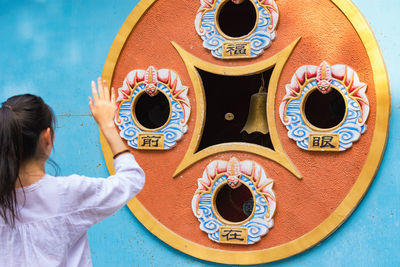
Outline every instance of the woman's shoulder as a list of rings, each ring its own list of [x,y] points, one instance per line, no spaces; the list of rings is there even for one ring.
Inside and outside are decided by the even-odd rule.
[[[59,202],[59,208],[62,212],[67,213],[73,211],[78,211],[84,209],[90,208],[92,206],[91,199],[95,199],[97,194],[99,182],[104,179],[98,178],[94,178],[88,177],[81,175],[75,174],[67,176],[54,176],[48,175],[44,184],[44,187],[37,193],[43,193],[47,192],[49,196],[52,195],[55,202]]]
[[[72,174],[67,176],[56,176],[46,175],[47,183],[46,181],[47,186],[53,187],[57,191],[62,194],[66,194],[70,192],[74,194],[78,194],[81,192],[87,192],[91,191],[95,192],[96,186],[103,178],[99,178],[89,177],[81,175],[76,174]]]

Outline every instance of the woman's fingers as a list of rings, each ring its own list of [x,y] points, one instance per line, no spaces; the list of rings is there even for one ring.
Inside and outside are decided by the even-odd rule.
[[[107,84],[107,81],[105,80],[103,80],[104,96],[104,97],[106,101],[110,101],[110,93],[109,88]]]
[[[94,104],[92,99],[89,95],[89,107],[92,114],[93,116],[94,110]]]
[[[115,104],[116,100],[116,93],[114,88],[111,88],[111,103],[114,104]]]
[[[106,80],[103,80],[100,76],[97,81],[97,89],[95,82],[92,82],[92,91],[93,97],[89,97],[89,107],[94,119],[103,130],[106,128],[114,128],[114,120],[116,107],[115,103],[116,99],[116,93],[114,89],[115,88],[111,88],[111,93]]]
[[[91,84],[93,98],[96,103],[99,97],[96,87],[96,85],[94,81],[92,81]]]
[[[103,78],[99,77],[97,82],[98,84],[98,94],[95,86],[96,85],[92,83],[92,91],[94,90],[97,92],[93,94],[95,102],[98,100],[104,100],[108,102],[110,101],[110,90],[107,84],[107,81],[101,79]],[[96,93],[96,97],[95,95]]]
[[[103,82],[101,78],[102,77],[98,77],[98,94],[100,99],[104,99],[104,93],[103,86]]]

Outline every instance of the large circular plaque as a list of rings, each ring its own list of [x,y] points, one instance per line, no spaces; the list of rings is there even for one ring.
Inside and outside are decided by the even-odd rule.
[[[131,150],[146,173],[146,184],[141,193],[127,204],[130,210],[147,229],[167,244],[187,254],[205,260],[229,264],[259,264],[282,259],[299,253],[319,243],[341,225],[361,201],[379,168],[384,152],[388,134],[390,102],[389,84],[385,67],[378,45],[366,21],[350,0],[276,1],[279,17],[274,40],[261,56],[254,58],[241,57],[252,44],[236,40],[221,48],[234,55],[228,59],[214,57],[203,45],[203,39],[196,33],[195,20],[200,7],[219,10],[215,5],[226,1],[202,0],[187,1],[173,0],[141,0],[123,24],[112,45],[103,70],[103,76],[115,88],[121,88],[125,78],[131,70],[148,68],[169,69],[177,73],[187,89],[187,96],[191,105],[190,117],[187,122],[187,131],[176,145],[168,150]],[[249,120],[255,126],[263,114],[267,130],[253,137],[251,133],[243,134],[242,130]],[[254,216],[269,217],[263,231],[252,241],[254,234],[246,224],[255,220]],[[105,140],[101,135],[102,148],[109,171],[113,173],[112,154]],[[266,108],[254,112],[253,97],[266,93]],[[352,115],[356,116],[353,125],[358,131],[351,131],[345,125]],[[307,131],[288,134],[292,128],[299,126],[307,127]],[[203,226],[211,215],[216,226]],[[345,138],[351,138],[351,144],[340,150]],[[269,1],[253,1],[258,5],[268,5]],[[293,137],[305,135],[304,143]],[[257,177],[265,177],[262,185]],[[297,117],[291,114],[295,109]]]

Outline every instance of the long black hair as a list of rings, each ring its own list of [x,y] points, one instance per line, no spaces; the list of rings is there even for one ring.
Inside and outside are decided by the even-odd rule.
[[[0,215],[7,224],[13,225],[17,216],[16,204],[17,204],[15,187],[17,182],[21,183],[19,176],[20,165],[27,160],[35,158],[40,151],[37,151],[39,137],[43,130],[50,128],[52,135],[54,135],[55,116],[52,110],[40,97],[29,94],[25,94],[12,97],[3,103],[0,109]]]

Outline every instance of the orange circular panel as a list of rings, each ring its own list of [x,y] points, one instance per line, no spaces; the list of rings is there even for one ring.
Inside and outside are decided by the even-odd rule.
[[[367,23],[355,6],[348,0],[322,0],[300,1],[282,0],[276,1],[279,11],[279,21],[276,38],[260,57],[255,58],[219,59],[213,56],[209,50],[203,47],[203,41],[197,33],[194,24],[201,1],[141,0],[128,17],[114,41],[104,66],[103,77],[109,81],[114,88],[120,88],[127,74],[134,69],[146,70],[150,66],[160,69],[171,69],[179,75],[184,85],[189,87],[188,95],[192,109],[188,123],[188,131],[173,149],[163,151],[149,150],[131,150],[146,173],[146,185],[140,194],[127,205],[143,225],[164,242],[185,253],[204,260],[234,264],[254,264],[274,261],[297,254],[320,242],[344,222],[364,196],[378,169],[384,152],[388,133],[390,102],[388,77],[378,45]],[[329,62],[330,66],[339,65],[348,66],[358,74],[359,80],[367,85],[366,96],[369,103],[369,113],[366,123],[368,127],[354,144],[344,151],[312,151],[300,148],[295,141],[288,137],[288,131],[279,116],[279,106],[287,93],[286,86],[300,67],[308,65],[320,66],[321,62]],[[272,227],[260,240],[250,245],[227,244],[212,241],[206,233],[201,230],[199,222],[192,210],[192,200],[198,187],[198,180],[210,164],[216,161],[227,162],[233,157],[242,162],[254,162],[264,170],[268,179],[272,179],[276,205]],[[260,86],[260,72],[268,81],[267,89],[268,144],[238,141],[241,124],[234,126],[234,122],[242,119],[242,111],[247,114],[251,95],[256,94]],[[105,140],[101,135],[102,148],[109,171],[113,173],[112,154]],[[248,94],[243,96],[231,89],[236,85]],[[231,142],[212,139],[216,132]],[[211,119],[220,117],[223,124],[210,124]],[[227,113],[233,114],[231,121],[224,118]],[[235,178],[240,169],[228,174]],[[350,98],[363,101],[351,94]],[[330,80],[323,75],[322,80]],[[262,187],[257,187],[261,195]]]

